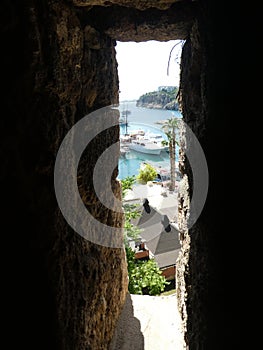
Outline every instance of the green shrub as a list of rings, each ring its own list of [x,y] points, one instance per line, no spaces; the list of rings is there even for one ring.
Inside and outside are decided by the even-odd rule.
[[[146,164],[142,169],[140,169],[139,173],[137,176],[137,181],[142,184],[146,184],[149,180],[150,181],[154,180],[157,176],[157,172],[150,164]]]
[[[131,220],[137,218],[140,214],[138,204],[129,204],[127,203],[123,205],[123,207],[125,216],[124,231],[124,243],[127,247],[129,239],[137,240],[139,237],[141,230],[138,226],[132,224]]]
[[[129,284],[128,288],[130,293],[133,294],[160,295],[160,293],[164,291],[166,285],[171,284],[166,280],[154,259],[152,259],[145,261],[135,260],[135,254],[130,247],[126,247],[126,253],[128,269],[129,280]]]
[[[126,197],[125,196],[127,192],[127,190],[132,189],[132,187],[135,183],[136,182],[136,178],[135,175],[131,175],[133,176],[128,176],[125,178],[121,180],[122,192],[122,197]]]

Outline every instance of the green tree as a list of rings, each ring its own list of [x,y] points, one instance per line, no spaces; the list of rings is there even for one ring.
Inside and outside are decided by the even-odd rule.
[[[137,181],[140,183],[145,184],[149,181],[150,181],[154,180],[157,176],[157,172],[154,167],[153,167],[149,164],[145,164],[145,166],[144,167],[140,169],[139,173],[137,176]]]
[[[136,218],[140,215],[138,210],[138,206],[139,205],[135,204],[124,203],[123,205],[124,215],[125,220],[124,223],[124,242],[125,246],[128,246],[129,239],[137,240],[141,231],[138,227],[132,224],[131,220]],[[125,197],[127,190],[132,189],[132,187],[136,181],[136,179],[134,175],[132,176],[128,176],[124,179],[120,180],[122,189],[122,198],[126,198]]]
[[[128,246],[128,243],[129,239],[136,240],[138,240],[141,230],[138,226],[134,225],[131,221],[132,219],[136,219],[140,214],[139,209],[137,204],[124,204],[123,208],[124,210],[125,219],[124,228],[124,242],[125,246]]]
[[[135,253],[129,245],[129,239],[138,240],[141,230],[140,228],[132,223],[132,220],[137,218],[140,214],[139,206],[136,204],[132,204],[124,203],[123,206],[125,218],[124,229],[124,241],[126,253],[128,274],[129,276],[129,292],[133,294],[143,294],[158,295],[164,291],[166,285],[170,283],[163,277],[159,268],[157,264],[153,259],[146,261],[142,261],[135,259]],[[131,188],[135,181],[135,177],[129,177],[121,180],[122,186],[123,191],[127,190]]]
[[[166,280],[154,259],[152,259],[145,261],[135,260],[135,254],[130,247],[126,247],[127,264],[128,270],[129,280],[129,284],[128,288],[130,293],[135,294],[139,294],[160,295],[160,293],[164,291],[166,284],[167,286],[170,282],[166,281]]]
[[[136,182],[136,178],[135,175],[131,175],[133,176],[128,176],[125,178],[121,180],[120,179],[122,190],[122,197],[124,198],[127,192],[127,190],[132,189],[132,187],[135,183]]]
[[[176,149],[176,145],[180,146],[179,145],[178,141],[176,139],[176,129],[178,129],[178,118],[174,117],[171,117],[162,127],[162,128],[166,135],[168,139],[169,150],[170,164],[170,175],[171,179],[169,187],[169,190],[174,191],[175,187],[176,176],[175,161]]]

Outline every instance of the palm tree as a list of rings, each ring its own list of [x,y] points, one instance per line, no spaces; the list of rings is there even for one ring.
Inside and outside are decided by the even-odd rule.
[[[179,145],[176,139],[176,130],[178,127],[178,118],[174,117],[171,117],[171,118],[167,120],[165,124],[162,127],[165,133],[168,138],[169,151],[170,159],[170,170],[171,176],[170,174],[171,179],[170,183],[169,188],[170,191],[174,191],[175,187],[176,178],[175,173],[176,173],[175,168],[175,163],[176,145],[180,146]]]

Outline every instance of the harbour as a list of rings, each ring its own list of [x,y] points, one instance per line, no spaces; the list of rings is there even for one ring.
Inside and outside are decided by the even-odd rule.
[[[170,167],[170,162],[168,148],[164,147],[159,151],[156,154],[150,153],[139,152],[129,147],[129,135],[137,134],[141,133],[141,136],[153,137],[157,135],[159,139],[168,141],[167,135],[163,132],[162,127],[166,120],[175,116],[179,118],[181,117],[180,112],[176,111],[153,109],[149,109],[140,107],[136,107],[136,101],[132,102],[125,102],[120,105],[120,112],[124,110],[129,110],[128,116],[126,120],[127,124],[125,123],[120,124],[121,151],[119,161],[119,170],[118,179],[123,179],[128,176],[138,175],[142,162],[148,162],[155,167],[166,169]],[[176,162],[178,159],[178,149],[177,147],[176,156]]]

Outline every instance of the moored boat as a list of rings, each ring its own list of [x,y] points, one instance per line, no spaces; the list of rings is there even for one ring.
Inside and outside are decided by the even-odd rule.
[[[164,148],[163,150],[167,151],[169,150],[168,141],[166,140],[165,139],[161,133],[152,133],[150,132],[145,134],[145,138],[149,139],[149,140],[154,142],[155,143],[159,146]]]
[[[165,150],[164,149],[164,147],[160,146],[153,142],[149,140],[145,139],[135,139],[137,140],[132,140],[129,146],[130,149],[138,152],[156,155],[160,155],[161,151]]]

